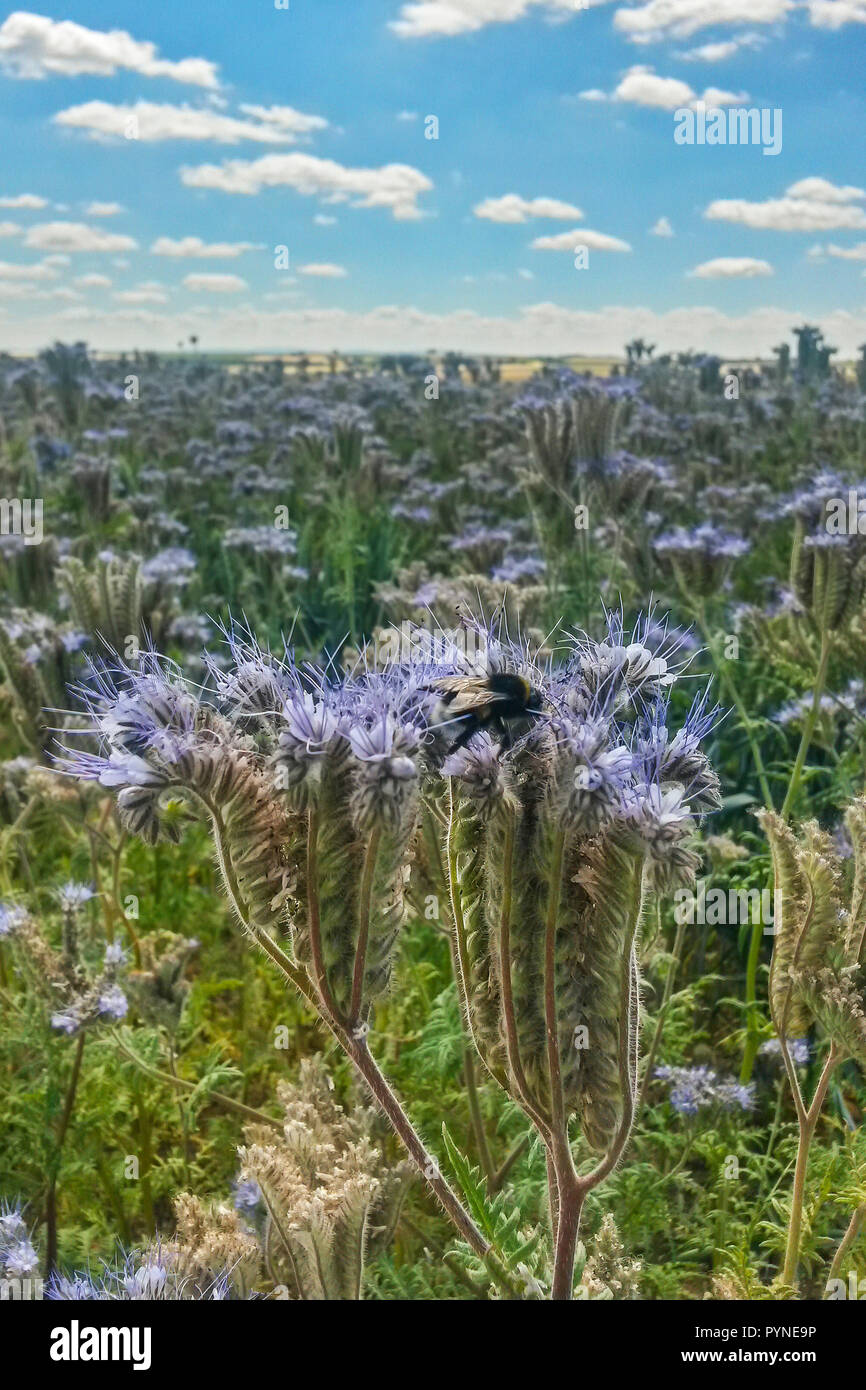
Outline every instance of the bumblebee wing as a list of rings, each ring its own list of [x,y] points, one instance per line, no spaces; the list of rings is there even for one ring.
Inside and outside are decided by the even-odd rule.
[[[455,677],[440,678],[433,682],[433,688],[444,693],[456,694],[461,690],[469,686],[481,688],[483,683],[477,678],[455,676]]]
[[[480,709],[493,707],[503,702],[503,694],[490,689],[486,681],[479,678],[456,677],[443,679],[436,682],[436,688],[441,691],[451,713],[456,714],[474,712]]]

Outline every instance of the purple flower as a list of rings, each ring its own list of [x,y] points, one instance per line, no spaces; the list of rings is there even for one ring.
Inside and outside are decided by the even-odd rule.
[[[91,886],[69,881],[57,890],[57,896],[64,911],[73,912],[78,910],[95,896],[94,890]]]
[[[26,909],[18,904],[0,903],[0,938],[13,936],[29,919],[29,915]]]
[[[810,1049],[808,1039],[804,1038],[788,1039],[788,1048],[791,1059],[796,1066],[807,1066],[810,1058]],[[771,1038],[764,1042],[759,1049],[761,1055],[776,1058],[781,1058],[781,1044],[779,1038]]]
[[[98,1012],[100,1016],[109,1018],[116,1021],[125,1017],[128,1011],[128,1000],[118,985],[112,985],[99,995],[98,1004]]]
[[[44,1299],[51,1301],[101,1301],[109,1296],[92,1280],[89,1274],[79,1274],[68,1277],[54,1273],[44,1288]]]
[[[240,1212],[251,1213],[262,1205],[262,1194],[258,1183],[254,1180],[237,1180],[233,1186],[235,1208]]]
[[[0,1205],[0,1272],[7,1278],[27,1278],[38,1270],[38,1257],[33,1245],[19,1204],[11,1205],[5,1202]]]
[[[28,1237],[14,1242],[0,1252],[0,1264],[5,1265],[6,1278],[27,1278],[36,1272],[39,1266],[38,1256]]]
[[[739,536],[726,532],[708,521],[690,530],[679,527],[654,539],[653,547],[659,554],[696,554],[711,558],[736,559],[750,550],[749,542]]]
[[[163,583],[180,587],[187,583],[191,574],[196,567],[196,557],[187,549],[180,547],[169,547],[159,552],[144,563],[141,570],[141,578],[144,583]]]
[[[413,811],[419,775],[415,759],[419,746],[419,733],[410,725],[400,725],[388,711],[377,717],[369,727],[355,725],[349,732],[349,741],[356,763],[354,769],[354,813],[359,826],[368,830],[381,823],[395,829],[404,824]]]
[[[754,1107],[754,1083],[743,1085],[736,1081],[720,1076],[707,1066],[692,1067],[666,1066],[655,1068],[655,1077],[670,1083],[669,1100],[673,1108],[682,1114],[695,1115],[702,1109],[718,1104],[725,1110],[739,1109],[747,1111]]]
[[[56,1012],[51,1016],[50,1025],[53,1030],[71,1035],[76,1034],[81,1026],[81,1018],[77,1010],[73,1006],[65,1010]]]
[[[514,557],[506,556],[500,564],[492,569],[491,576],[495,581],[505,583],[516,583],[523,579],[536,578],[545,573],[546,569],[545,561],[539,556],[530,554],[522,557]]]
[[[554,716],[550,723],[557,741],[560,757],[566,759],[566,783],[560,786],[560,812],[569,824],[587,834],[595,833],[606,820],[610,819],[621,805],[623,791],[627,787],[634,765],[634,755],[626,743],[618,742],[616,732],[608,721],[600,718],[580,721]]]
[[[75,687],[104,749],[100,753],[64,750],[67,756],[58,760],[62,769],[69,774],[110,787],[159,788],[171,780],[173,766],[194,744],[198,701],[175,674],[171,666],[150,650],[140,655],[137,668],[122,666],[113,668],[89,659],[90,684]]]

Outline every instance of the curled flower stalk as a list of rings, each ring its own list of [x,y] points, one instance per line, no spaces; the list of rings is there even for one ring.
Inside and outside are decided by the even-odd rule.
[[[830,532],[819,478],[815,481],[814,496],[804,505],[802,499],[796,497],[790,505],[796,516],[789,572],[791,590],[797,609],[795,620],[801,630],[801,638],[807,650],[817,642],[818,652],[812,699],[804,725],[782,811],[784,819],[795,805],[806,760],[811,744],[827,679],[828,667],[837,640],[856,617],[866,589],[866,544],[862,535],[834,534]],[[816,506],[820,524],[816,524]]]
[[[337,676],[261,650],[246,633],[227,633],[233,667],[212,661],[210,687],[198,695],[167,662],[145,652],[136,669],[93,667],[84,695],[100,745],[68,755],[66,771],[115,789],[121,823],[150,842],[178,838],[192,810],[209,820],[225,890],[244,930],[316,1010],[355,1065],[462,1236],[481,1258],[494,1258],[379,1070],[367,1042],[377,1002],[389,988],[422,802],[437,806],[446,787],[450,795],[447,853],[462,997],[473,1040],[489,1072],[522,1108],[541,1136],[550,1162],[550,1212],[555,1213],[553,1297],[570,1298],[582,1202],[619,1162],[631,1129],[638,1083],[639,982],[635,948],[645,896],[692,874],[696,862],[686,843],[696,817],[718,804],[718,784],[699,745],[719,713],[699,695],[677,733],[669,727],[670,693],[681,667],[676,644],[647,619],[626,635],[620,614],[612,614],[602,643],[577,633],[566,661],[541,669],[529,649],[494,627],[466,622],[467,643],[445,641],[436,655],[419,639],[417,657],[357,676]],[[483,685],[493,675],[522,677],[540,701],[513,725],[456,717],[442,693],[464,678]],[[575,1118],[597,1162],[589,1173],[575,1170],[569,1128]]]
[[[644,645],[645,624],[626,636],[620,615],[612,614],[607,641],[597,643],[579,634],[564,665],[539,671],[528,649],[489,634],[484,653],[488,671],[514,670],[542,692],[547,712],[508,750],[483,731],[446,759],[441,770],[451,779],[448,860],[462,999],[473,1040],[490,1073],[521,1107],[541,1137],[547,1154],[554,1257],[552,1297],[571,1298],[576,1243],[585,1195],[609,1175],[624,1152],[632,1126],[638,1089],[640,988],[635,950],[646,896],[694,873],[694,860],[685,843],[697,816],[718,804],[717,782],[699,746],[719,713],[699,696],[678,733],[668,729],[669,693],[677,675],[676,651],[663,642],[654,652]],[[569,1126],[576,1119],[596,1163],[588,1172],[576,1171]]]
[[[179,839],[192,811],[209,822],[225,892],[244,931],[318,1013],[349,1056],[464,1239],[483,1257],[488,1246],[441,1174],[373,1058],[367,1040],[372,1006],[388,985],[394,947],[403,916],[403,887],[418,804],[420,741],[425,730],[418,697],[394,677],[328,682],[320,671],[299,672],[288,653],[280,662],[234,631],[227,635],[235,666],[228,674],[213,662],[213,688],[206,696],[194,692],[177,670],[150,651],[142,654],[136,667],[91,665],[91,681],[81,690],[99,746],[66,753],[65,771],[114,789],[123,827],[150,842]]]
[[[785,1257],[780,1279],[785,1286],[796,1287],[809,1154],[834,1070],[847,1057],[866,1065],[866,988],[863,974],[866,951],[866,803],[861,797],[848,806],[845,823],[853,850],[853,872],[846,892],[842,863],[829,836],[812,821],[794,831],[778,815],[765,811],[758,816],[770,845],[775,884],[775,937],[769,984],[770,1013],[776,1030],[796,1113],[799,1137]],[[795,1042],[816,1025],[829,1045],[812,1101],[804,1097],[796,1067]]]

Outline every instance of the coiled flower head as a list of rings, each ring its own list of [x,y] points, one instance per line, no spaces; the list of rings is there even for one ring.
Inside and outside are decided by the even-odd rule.
[[[603,1153],[613,1141],[630,1101],[623,1085],[623,1056],[635,1056],[638,1006],[634,944],[646,886],[662,889],[693,876],[698,860],[688,846],[697,818],[719,804],[718,783],[701,746],[721,714],[705,692],[694,699],[679,730],[673,726],[673,692],[682,669],[681,640],[649,615],[627,632],[621,612],[612,612],[602,641],[575,633],[564,661],[540,663],[522,642],[511,646],[501,633],[487,643],[487,667],[533,670],[543,712],[505,749],[486,731],[475,733],[438,767],[451,782],[452,819],[448,842],[461,919],[464,983],[474,1036],[490,1068],[534,1117],[550,1116],[551,1085],[560,1085],[568,1111],[578,1112],[589,1145]],[[551,983],[554,995],[559,1057],[558,1076],[550,1076]]]

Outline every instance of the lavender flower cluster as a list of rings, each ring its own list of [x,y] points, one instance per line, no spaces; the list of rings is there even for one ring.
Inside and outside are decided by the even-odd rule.
[[[6,1279],[23,1279],[33,1277],[38,1271],[38,1256],[32,1242],[29,1230],[19,1204],[12,1205],[4,1201],[0,1205],[0,1271]]]
[[[55,1032],[73,1035],[96,1023],[117,1022],[125,1018],[129,1007],[126,995],[119,981],[126,962],[126,954],[119,942],[107,942],[100,968],[95,972],[86,967],[79,937],[79,916],[85,905],[95,897],[93,887],[70,880],[57,889],[56,896],[62,915],[62,947],[56,952],[44,938],[40,926],[23,903],[0,902],[0,938],[19,945],[22,951],[38,969],[40,979],[50,1003],[50,1026]]]
[[[142,654],[136,668],[91,664],[91,681],[79,690],[100,746],[71,751],[61,763],[69,773],[117,789],[119,807],[132,829],[155,834],[167,829],[163,798],[188,782],[194,760],[217,762],[242,729],[249,755],[266,762],[293,807],[304,810],[318,801],[327,767],[341,767],[350,780],[353,819],[360,832],[380,826],[403,835],[411,829],[423,776],[445,773],[494,796],[506,792],[503,775],[520,749],[543,760],[549,774],[547,798],[565,827],[590,836],[612,821],[638,843],[656,866],[688,871],[692,860],[683,843],[698,817],[719,805],[718,781],[701,747],[721,715],[706,689],[693,698],[679,730],[672,729],[671,693],[687,663],[679,638],[650,614],[627,631],[621,611],[608,612],[603,641],[579,632],[566,639],[564,660],[542,662],[526,640],[512,640],[497,622],[465,621],[457,635],[415,631],[412,652],[380,671],[368,669],[343,675],[310,665],[299,667],[288,649],[279,658],[261,649],[248,632],[233,627],[225,633],[232,663],[211,659],[209,689],[195,691],[175,667],[151,652]],[[443,708],[439,684],[456,676],[482,682],[501,672],[522,675],[541,695],[540,717],[524,722],[514,749],[481,728],[452,753],[461,725]]]
[[[66,1276],[55,1272],[45,1286],[45,1298],[50,1301],[220,1301],[231,1298],[230,1276],[225,1272],[206,1282],[185,1276],[179,1271],[177,1255],[156,1243],[144,1249],[122,1253],[116,1265],[104,1264],[102,1272],[94,1275],[89,1269]]]
[[[669,1100],[672,1107],[681,1114],[692,1116],[711,1106],[719,1106],[725,1110],[752,1110],[755,1102],[755,1083],[742,1084],[730,1078],[721,1077],[709,1067],[662,1066],[655,1069],[655,1076],[669,1084]]]

